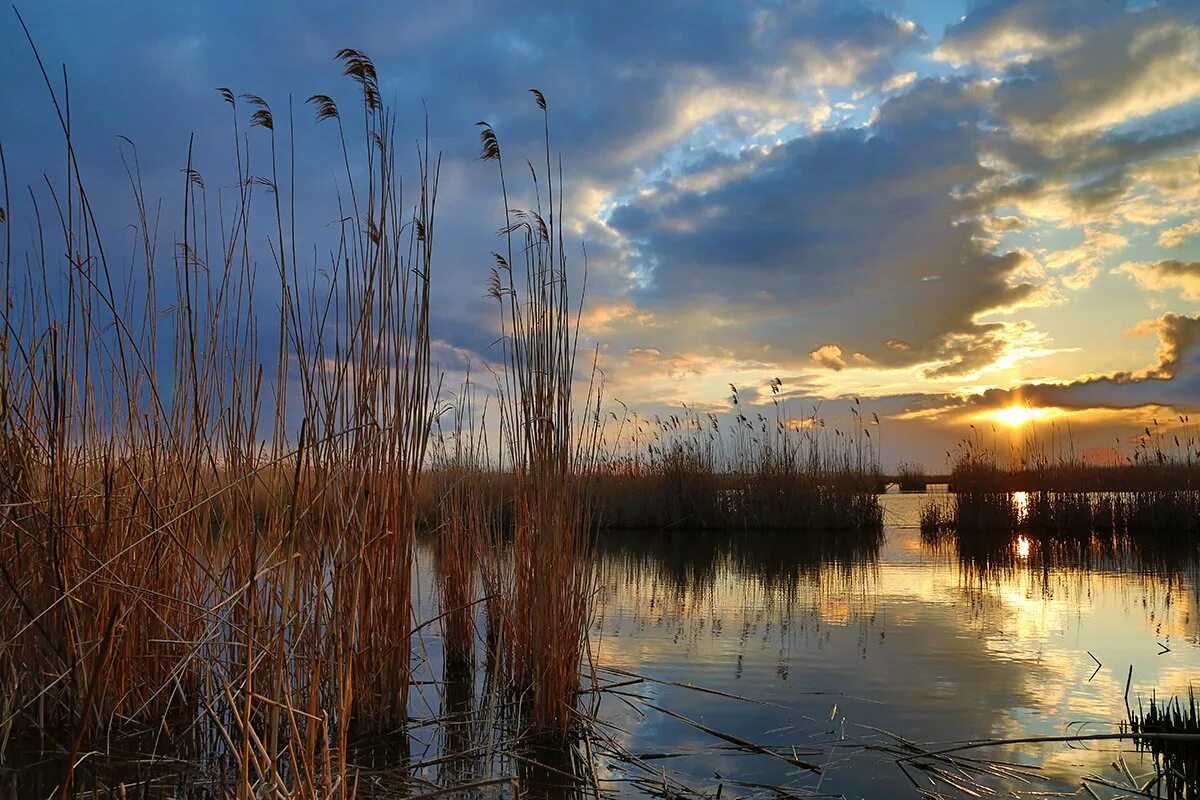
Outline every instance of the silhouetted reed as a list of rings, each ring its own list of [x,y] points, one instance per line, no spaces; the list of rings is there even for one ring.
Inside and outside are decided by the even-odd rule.
[[[928,481],[925,469],[921,463],[906,461],[897,465],[897,474],[899,490],[903,492],[922,492],[926,490]]]
[[[1170,421],[1151,420],[1126,453],[1119,438],[1104,460],[1077,452],[1072,432],[1051,424],[1048,432],[1032,426],[1026,429],[1020,443],[1011,443],[1004,450],[994,441],[990,446],[976,428],[947,455],[952,461],[951,490],[966,492],[1141,492],[1200,491],[1200,430],[1187,414]]]
[[[1017,532],[1043,536],[1088,538],[1094,535],[1119,535],[1135,539],[1150,537],[1185,537],[1191,540],[1200,532],[1200,491],[1152,491],[1112,493],[1040,492],[960,492],[927,500],[921,511],[921,528],[927,535],[949,530],[964,536]]]
[[[1154,796],[1182,800],[1200,796],[1200,715],[1194,691],[1189,687],[1188,698],[1173,698],[1164,702],[1152,697],[1148,709],[1130,709],[1128,723],[1130,731],[1134,734],[1134,742],[1140,749],[1153,754],[1157,777],[1153,783]],[[1197,738],[1191,740],[1142,737],[1137,734],[1186,734]],[[1148,794],[1152,787],[1148,786],[1144,791]]]
[[[1148,429],[1139,450],[1156,454],[1153,458],[1140,457],[1123,466],[1090,467],[1068,456],[1051,459],[1037,438],[1031,435],[1022,450],[1013,450],[1005,467],[995,449],[979,445],[977,435],[957,447],[951,478],[952,493],[948,507],[934,508],[946,501],[931,498],[922,513],[922,529],[928,533],[941,529],[951,529],[964,536],[1017,530],[1034,535],[1089,537],[1097,533],[1135,536],[1194,535],[1200,531],[1200,463],[1191,456],[1195,437],[1189,416],[1179,417],[1184,429],[1177,452],[1165,451],[1161,436]]]

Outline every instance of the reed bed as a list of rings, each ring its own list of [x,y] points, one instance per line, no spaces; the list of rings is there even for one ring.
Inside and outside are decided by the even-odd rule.
[[[1094,466],[1078,460],[1060,439],[1052,452],[1031,435],[1022,450],[1012,450],[1006,462],[994,447],[981,446],[977,435],[960,444],[953,455],[950,499],[929,498],[922,511],[922,530],[930,535],[951,529],[961,535],[984,535],[1017,531],[1038,536],[1070,536],[1117,535],[1137,538],[1180,535],[1191,538],[1200,532],[1200,460],[1195,459],[1196,434],[1189,416],[1180,416],[1181,431],[1170,436],[1177,446],[1168,450],[1158,422],[1146,431],[1132,457],[1124,465]]]
[[[1186,491],[1148,492],[1113,493],[1041,492],[958,492],[943,498],[930,498],[921,510],[921,529],[928,534],[950,531],[963,535],[1007,534],[1019,532],[1040,536],[1089,538],[1094,535],[1127,536],[1133,539],[1151,537],[1182,537],[1193,542],[1200,531],[1200,492]]]
[[[598,459],[600,390],[594,360],[581,397],[575,395],[581,297],[570,294],[570,274],[563,237],[564,193],[561,164],[552,161],[548,103],[540,91],[530,90],[544,119],[544,158],[538,168],[528,161],[532,184],[524,194],[530,202],[526,210],[512,205],[500,142],[492,126],[480,122],[481,159],[496,163],[504,205],[504,220],[500,232],[502,252],[495,252],[489,292],[499,308],[503,370],[497,376],[501,468],[510,470],[514,480],[511,561],[512,596],[499,636],[514,688],[524,696],[531,726],[541,731],[563,733],[577,722],[575,710],[590,611],[591,573],[587,558],[592,523],[588,481]]]
[[[1153,420],[1127,445],[1118,438],[1102,463],[1097,463],[1095,457],[1078,451],[1072,433],[1053,424],[1047,433],[1030,426],[1020,443],[1011,443],[1005,451],[994,440],[990,445],[973,425],[971,435],[959,442],[947,456],[951,461],[951,490],[966,492],[1158,492],[1200,491],[1200,426],[1186,414],[1169,421]]]
[[[389,730],[407,719],[412,637],[412,553],[419,483],[439,389],[430,365],[429,310],[439,164],[419,145],[415,197],[401,196],[393,115],[381,102],[374,64],[361,52],[343,49],[336,58],[358,89],[354,129],[326,94],[308,100],[320,122],[335,129],[345,162],[343,210],[327,272],[299,264],[293,110],[278,116],[265,99],[220,88],[231,122],[232,188],[211,190],[190,157],[180,180],[181,216],[170,248],[156,240],[160,222],[143,192],[137,152],[131,142],[122,150],[135,204],[137,251],[131,265],[109,258],[71,134],[66,96],[45,80],[62,126],[68,169],[62,185],[31,195],[34,239],[24,271],[13,268],[11,223],[18,219],[7,193],[0,357],[0,658],[6,694],[0,741],[52,743],[64,759],[57,795],[71,797],[80,755],[96,740],[158,731],[152,748],[202,755],[231,796],[348,797],[357,791],[346,748],[352,732]],[[278,316],[263,318],[253,296],[275,297]]]
[[[928,484],[927,474],[923,465],[916,462],[906,461],[897,465],[897,474],[899,490],[903,492],[925,492]]]
[[[882,511],[875,494],[881,480],[877,447],[855,404],[850,407],[856,423],[850,431],[826,428],[816,411],[802,420],[791,419],[781,398],[782,382],[772,381],[776,416],[734,414],[732,422],[684,408],[681,413],[645,420],[627,408],[621,418],[611,413],[611,423],[603,433],[607,456],[594,472],[593,483],[600,526],[605,528],[742,530],[763,529],[797,529],[819,531],[881,529]],[[735,387],[732,399],[735,410],[740,404]]]

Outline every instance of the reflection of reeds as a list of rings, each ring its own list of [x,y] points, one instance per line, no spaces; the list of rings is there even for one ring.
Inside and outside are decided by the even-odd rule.
[[[1001,528],[960,535],[953,529],[950,503],[928,504],[922,515],[922,540],[930,547],[953,554],[964,575],[972,584],[1010,576],[1023,570],[1045,589],[1045,583],[1058,575],[1122,574],[1142,577],[1144,590],[1170,592],[1181,590],[1193,593],[1200,600],[1200,543],[1191,537],[1130,535],[1122,530],[1105,530],[1086,535],[1033,533]]]

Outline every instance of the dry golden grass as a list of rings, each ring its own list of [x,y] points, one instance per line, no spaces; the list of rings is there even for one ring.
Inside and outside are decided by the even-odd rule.
[[[540,180],[533,165],[532,210],[511,208],[500,143],[492,127],[481,122],[482,158],[497,164],[504,201],[503,253],[495,253],[490,293],[500,310],[504,364],[498,378],[501,467],[511,470],[514,479],[511,561],[512,596],[499,637],[513,687],[525,697],[531,725],[546,731],[563,731],[572,727],[589,614],[592,576],[587,558],[591,521],[587,479],[597,460],[599,391],[594,366],[581,408],[574,394],[581,298],[570,295],[566,253],[562,237],[563,191],[561,169],[555,181],[552,165],[547,103],[541,92],[530,90],[546,121],[544,171]]]
[[[345,758],[350,730],[393,728],[406,719],[412,632],[411,578],[416,496],[438,389],[429,364],[429,295],[438,168],[425,149],[419,153],[416,203],[401,198],[393,148],[394,119],[379,102],[374,67],[363,54],[347,50],[337,56],[362,93],[362,172],[346,164],[353,214],[343,221],[329,279],[302,278],[296,256],[294,155],[270,106],[263,98],[219,90],[231,109],[236,181],[234,207],[209,199],[200,170],[189,160],[181,180],[183,222],[179,239],[164,259],[141,185],[136,149],[123,151],[138,211],[139,258],[123,272],[109,263],[65,120],[69,113],[47,79],[71,157],[66,189],[56,196],[58,230],[42,228],[46,215],[34,216],[40,243],[24,276],[13,272],[11,231],[7,223],[0,372],[0,663],[11,698],[0,724],[4,734],[30,729],[70,743],[58,794],[69,797],[79,748],[104,737],[159,728],[179,742],[202,732],[216,741],[216,755],[234,766],[233,796],[345,797],[355,792]],[[277,320],[260,320],[251,299],[264,281],[251,250],[267,240],[280,304]],[[342,119],[331,99],[317,98],[318,118],[336,125],[343,143]],[[251,208],[270,208],[266,232],[251,227]],[[50,299],[65,285],[70,303]]]

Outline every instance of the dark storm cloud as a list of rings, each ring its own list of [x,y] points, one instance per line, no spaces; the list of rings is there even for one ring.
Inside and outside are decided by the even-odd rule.
[[[968,83],[951,80],[929,80],[882,105],[870,129],[833,130],[794,140],[768,152],[750,151],[725,164],[730,177],[715,188],[678,189],[676,175],[613,211],[610,224],[636,245],[638,257],[650,263],[651,283],[636,295],[638,302],[659,308],[755,304],[776,314],[747,321],[754,333],[807,352],[829,343],[891,365],[943,359],[945,374],[968,372],[993,358],[997,348],[998,326],[975,323],[974,316],[984,311],[1013,307],[1033,298],[1037,285],[1009,278],[1023,262],[1020,252],[991,254],[981,242],[980,204],[971,187],[992,174],[978,162],[983,110]],[[905,349],[886,346],[889,339],[910,343]]]
[[[347,109],[353,102],[353,88],[339,77],[331,55],[344,46],[360,47],[377,61],[384,96],[398,113],[402,168],[411,175],[412,141],[423,135],[422,102],[429,107],[433,149],[444,151],[440,229],[449,232],[439,243],[435,284],[436,331],[458,347],[486,347],[493,312],[483,301],[488,255],[502,221],[494,169],[478,162],[475,121],[483,117],[495,124],[514,167],[527,157],[538,161],[542,121],[525,90],[536,85],[550,97],[553,139],[565,151],[568,179],[613,191],[633,178],[635,170],[655,168],[666,149],[704,122],[735,128],[763,115],[788,116],[806,104],[811,87],[882,81],[892,73],[891,60],[924,37],[919,28],[855,3],[811,2],[780,7],[674,2],[553,5],[535,2],[483,3],[457,0],[428,4],[367,1],[350,6],[318,3],[97,4],[84,2],[26,5],[22,11],[57,81],[57,63],[66,62],[71,76],[72,120],[92,195],[104,198],[101,223],[118,232],[134,217],[115,136],[124,134],[137,142],[147,194],[164,198],[162,236],[171,236],[190,133],[196,133],[194,160],[211,188],[232,184],[229,111],[213,91],[217,85],[261,95],[272,105],[281,131],[291,96],[297,121],[300,239],[311,269],[327,261],[329,224],[338,217],[334,194],[342,167],[333,130],[314,126],[302,99],[315,92],[331,93]],[[63,151],[45,89],[15,17],[6,14],[0,28],[4,77],[0,128],[15,186],[40,185],[42,170],[56,177]],[[601,296],[622,286],[622,277],[606,272],[607,243],[590,244],[596,265],[590,285]],[[9,209],[23,233],[29,208]],[[261,158],[267,141],[257,130],[250,136]],[[270,264],[263,232],[261,261]]]

